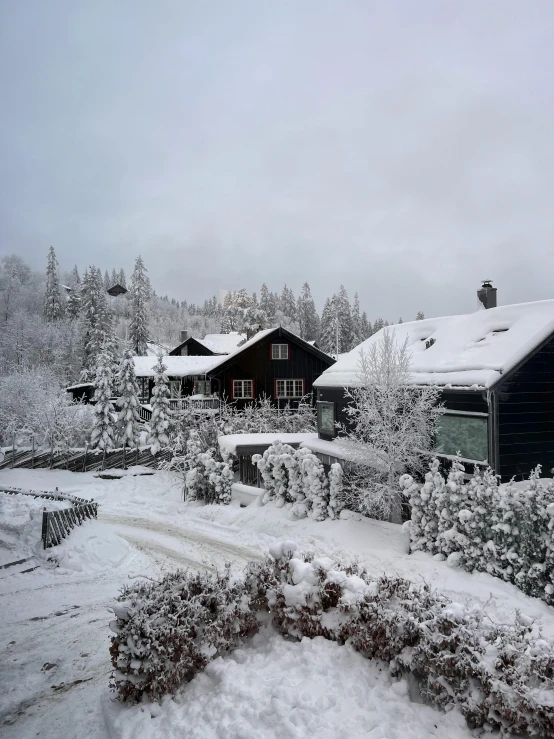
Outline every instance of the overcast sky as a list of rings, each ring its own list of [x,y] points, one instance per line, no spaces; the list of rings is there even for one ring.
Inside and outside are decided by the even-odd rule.
[[[343,282],[351,295],[357,290],[369,317],[412,318],[420,308],[429,316],[473,310],[479,280],[494,279],[501,303],[554,298],[554,8],[553,0],[342,0],[338,1],[144,0],[0,0],[0,255],[16,252],[37,269],[44,267],[48,246],[53,243],[62,267],[131,268],[135,256],[141,252],[157,292],[198,302],[222,289],[257,289],[264,280],[272,290],[287,282],[296,292],[307,279],[318,305]]]

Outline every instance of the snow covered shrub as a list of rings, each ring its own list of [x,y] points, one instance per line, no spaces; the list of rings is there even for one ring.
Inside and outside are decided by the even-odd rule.
[[[344,475],[342,466],[338,463],[333,463],[330,468],[329,475],[329,498],[328,511],[329,517],[333,519],[338,517],[338,515],[344,506],[343,497],[343,479]]]
[[[233,474],[228,462],[216,458],[216,453],[214,449],[203,450],[202,440],[198,432],[193,430],[185,444],[185,454],[171,461],[171,467],[175,470],[175,465],[179,463],[184,476],[185,496],[188,501],[202,500],[207,503],[216,503],[229,504],[231,499],[231,487],[233,480]]]
[[[327,509],[329,498],[329,488],[323,465],[313,453],[303,454],[300,457],[299,461],[301,472],[303,490],[309,511],[308,515],[316,521],[323,521],[327,516]]]
[[[251,606],[251,598],[243,582],[231,577],[228,567],[224,572],[215,575],[184,572],[178,572],[165,576],[161,582],[141,582],[124,588],[114,608],[115,619],[109,624],[113,632],[110,654],[114,669],[111,685],[121,699],[136,702],[144,697],[150,700],[158,700],[176,690],[183,681],[189,681],[214,658],[237,647],[258,630],[259,626],[255,611]]]
[[[263,397],[240,409],[230,402],[221,404],[218,425],[220,434],[225,435],[240,433],[269,433],[273,432],[294,433],[311,433],[317,431],[317,423],[316,412],[309,395],[299,401],[298,408],[277,408],[269,397]]]
[[[289,445],[277,440],[261,455],[257,454],[252,457],[253,463],[258,465],[264,485],[265,492],[263,498],[264,503],[275,500],[277,506],[281,507],[287,502],[292,502],[288,494],[289,488],[289,471],[295,450]]]

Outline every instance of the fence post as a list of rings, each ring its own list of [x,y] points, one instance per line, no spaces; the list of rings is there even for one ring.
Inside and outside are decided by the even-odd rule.
[[[42,532],[41,537],[42,535],[43,548],[46,549],[47,547],[47,543],[48,521],[48,517],[46,512],[46,508],[44,506],[43,510],[42,525]]]
[[[14,466],[15,448],[15,430],[12,434],[12,455],[11,464],[11,468],[12,470]]]
[[[33,431],[32,438],[32,469],[34,469],[35,461],[35,435]]]
[[[136,464],[138,467],[139,461],[139,448],[137,445],[136,450]]]
[[[102,469],[104,472],[105,468],[105,464],[106,450],[105,445],[103,450],[102,465]]]
[[[50,459],[50,469],[52,469],[53,463],[53,441],[51,438],[51,442]]]
[[[124,470],[127,469],[126,466],[126,447],[124,444],[123,449],[123,468]]]
[[[85,442],[85,449],[84,453],[83,466],[82,471],[84,472],[86,471],[87,457],[88,442]]]

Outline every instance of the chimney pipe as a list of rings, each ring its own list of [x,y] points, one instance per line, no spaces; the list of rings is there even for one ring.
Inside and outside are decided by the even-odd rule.
[[[189,338],[189,334],[188,330],[181,330],[180,333],[180,342],[182,343],[188,339]]]
[[[481,302],[485,309],[489,309],[497,307],[497,289],[492,286],[492,280],[484,280],[482,283],[482,287],[477,291],[477,295],[480,302]]]

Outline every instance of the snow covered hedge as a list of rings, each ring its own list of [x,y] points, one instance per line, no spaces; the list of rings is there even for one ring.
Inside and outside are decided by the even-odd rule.
[[[322,636],[344,645],[347,641],[366,657],[388,661],[392,675],[413,674],[425,699],[441,707],[458,706],[472,727],[488,725],[503,731],[554,736],[554,645],[540,636],[530,619],[521,616],[516,624],[492,624],[479,607],[453,603],[425,586],[395,577],[374,578],[356,565],[336,563],[329,558],[297,553],[295,544],[287,543],[272,547],[267,561],[249,565],[243,579],[230,579],[229,572],[216,576],[175,573],[158,584],[138,584],[124,590],[115,609],[111,655],[115,670],[112,685],[123,700],[156,699],[176,689],[181,681],[189,680],[213,658],[233,648],[256,631],[269,616],[284,637],[295,638]]]
[[[280,441],[276,441],[261,455],[254,455],[252,459],[257,465],[260,471],[265,491],[263,502],[274,501],[278,507],[288,506],[293,514],[299,517],[309,516],[315,520],[321,521],[328,517],[335,518],[341,510],[342,470],[335,469],[341,465],[333,465],[329,477],[326,476],[323,465],[309,449],[296,449]]]
[[[439,470],[439,461],[433,460],[423,484],[419,485],[408,475],[401,477],[401,485],[410,499],[412,510],[410,529],[412,550],[421,550],[445,556],[452,564],[458,564],[468,571],[485,571],[517,586],[524,592],[554,605],[554,479],[540,479],[540,466],[533,472],[526,486],[512,482],[501,486],[491,470],[478,471],[465,483],[463,466],[455,461],[446,478]]]

